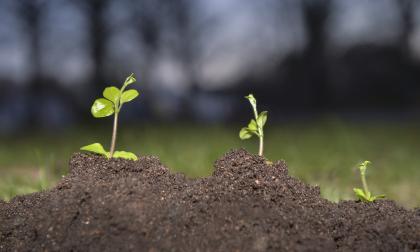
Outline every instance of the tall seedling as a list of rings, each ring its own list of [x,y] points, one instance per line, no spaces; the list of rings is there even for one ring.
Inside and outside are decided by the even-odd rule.
[[[126,79],[120,90],[114,86],[108,87],[104,89],[103,94],[103,98],[96,99],[91,108],[91,113],[95,118],[99,118],[108,117],[114,115],[112,135],[111,143],[110,147],[110,151],[105,151],[104,147],[99,143],[95,143],[82,147],[81,150],[87,151],[95,153],[106,156],[108,158],[122,158],[126,159],[137,160],[137,156],[133,153],[124,151],[116,151],[115,149],[117,137],[118,121],[118,117],[122,107],[125,103],[129,102],[136,98],[139,94],[137,90],[133,89],[126,90],[127,87],[137,81],[136,80],[134,74],[130,74]]]
[[[257,110],[257,102],[255,98],[252,94],[250,94],[244,98],[248,99],[252,107],[254,114],[255,119],[251,119],[251,120],[247,127],[242,128],[239,133],[239,137],[243,140],[248,139],[255,135],[259,138],[259,155],[261,156],[263,155],[264,145],[264,134],[263,129],[265,124],[267,120],[267,116],[268,112],[264,111],[259,114]]]

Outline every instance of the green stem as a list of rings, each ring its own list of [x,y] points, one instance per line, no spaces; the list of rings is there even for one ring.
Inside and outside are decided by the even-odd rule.
[[[118,119],[118,113],[119,112],[115,111],[114,118],[113,128],[111,144],[110,150],[110,154],[111,158],[112,158],[115,151],[116,140],[117,136]]]
[[[255,118],[256,121],[258,117],[258,112],[256,107],[253,106],[253,110]]]
[[[370,194],[367,184],[366,180],[365,173],[361,173],[361,178],[363,187],[366,195]]]
[[[259,156],[263,156],[263,146],[264,142],[263,140],[262,129],[261,131],[259,130],[260,131],[259,142]]]
[[[263,156],[263,146],[264,142],[263,137],[263,129],[259,126],[261,125],[258,125],[258,129],[259,145],[259,156]],[[253,106],[254,115],[255,117],[255,119],[258,123],[258,113],[257,108]]]
[[[119,112],[121,109],[122,105],[121,100],[120,100],[126,86],[125,84],[124,84],[120,91],[119,99],[117,103],[114,108],[115,112],[114,113],[114,119],[112,137],[110,150],[110,154],[111,158],[112,158],[115,151],[116,142],[118,125],[118,116]]]

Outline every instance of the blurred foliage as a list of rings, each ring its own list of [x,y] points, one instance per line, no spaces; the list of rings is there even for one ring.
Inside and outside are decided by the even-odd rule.
[[[360,186],[357,164],[368,158],[374,164],[367,174],[371,190],[385,193],[389,199],[393,199],[406,207],[420,207],[420,154],[420,142],[416,138],[420,133],[420,123],[385,124],[381,123],[345,123],[338,121],[323,121],[267,125],[266,134],[265,156],[272,160],[284,159],[288,162],[290,175],[298,177],[311,184],[321,186],[321,195],[333,201],[354,198],[352,188]],[[230,149],[243,147],[256,154],[258,147],[254,141],[243,142],[236,136],[240,125],[217,126],[207,126],[187,124],[175,125],[140,125],[136,127],[122,127],[117,146],[129,149],[140,155],[154,155],[159,157],[163,164],[177,171],[183,172],[192,177],[207,176],[211,174],[214,161]],[[72,130],[54,135],[37,132],[33,132],[13,138],[1,138],[0,143],[0,197],[7,200],[15,195],[33,192],[52,186],[67,170],[68,161],[72,153],[78,151],[78,147],[87,141],[99,141],[107,143],[110,129],[94,128]]]

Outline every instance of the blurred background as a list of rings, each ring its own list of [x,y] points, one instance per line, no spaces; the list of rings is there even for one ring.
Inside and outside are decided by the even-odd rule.
[[[420,132],[420,2],[413,0],[185,0],[0,0],[0,198],[10,200],[13,196],[49,188],[67,171],[67,164],[71,154],[87,143],[100,142],[107,146],[110,140],[112,119],[93,119],[89,112],[93,100],[101,95],[103,88],[110,85],[120,85],[129,73],[135,73],[138,81],[134,87],[141,91],[140,98],[125,106],[121,115],[118,148],[146,155],[156,155],[170,168],[194,177],[211,175],[213,162],[229,149],[243,147],[255,153],[257,147],[256,139],[240,142],[237,131],[252,117],[251,107],[243,97],[252,92],[257,97],[260,110],[269,110],[269,120],[266,129],[266,156],[272,160],[285,159],[290,167],[290,173],[312,184],[320,185],[323,196],[334,201],[353,198],[352,187],[361,186],[356,168],[358,162],[368,159],[374,163],[368,178],[374,193],[384,193],[404,206],[420,207],[420,144],[417,140]]]

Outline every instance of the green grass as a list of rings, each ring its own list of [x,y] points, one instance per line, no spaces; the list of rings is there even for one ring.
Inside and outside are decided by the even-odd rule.
[[[272,160],[285,159],[289,166],[289,173],[309,183],[319,185],[323,196],[334,201],[354,198],[352,188],[360,186],[359,175],[356,168],[359,161],[370,160],[373,164],[368,172],[368,182],[372,192],[376,194],[385,193],[390,198],[407,207],[420,207],[420,141],[416,140],[420,133],[420,124],[415,123],[395,124],[371,123],[350,124],[334,121],[332,122],[302,123],[292,123],[280,125],[266,124],[265,143],[266,156]],[[214,161],[230,149],[243,147],[256,154],[258,146],[257,140],[240,141],[238,137],[239,125],[219,126],[185,125],[172,126],[159,125],[143,125],[129,128],[122,126],[117,145],[122,149],[135,152],[141,155],[157,155],[165,165],[176,171],[181,171],[192,177],[206,176],[211,174]],[[35,132],[29,135],[11,138],[0,138],[0,197],[7,200],[15,195],[33,192],[52,186],[67,170],[67,164],[71,154],[86,144],[97,141],[107,146],[110,138],[110,129],[85,129],[72,130],[56,135]]]

